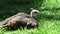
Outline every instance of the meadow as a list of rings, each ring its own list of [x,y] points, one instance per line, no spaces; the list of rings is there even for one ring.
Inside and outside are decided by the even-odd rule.
[[[30,29],[25,28],[23,29],[10,30],[6,30],[5,28],[0,29],[0,34],[60,34],[60,0],[21,0],[23,1],[19,0],[0,0],[0,21],[2,21],[7,18],[20,12],[24,12],[28,14],[30,13],[30,8],[32,7],[39,10],[41,14],[38,16],[37,17],[39,18],[39,22],[37,23],[39,23],[39,27],[38,28]]]

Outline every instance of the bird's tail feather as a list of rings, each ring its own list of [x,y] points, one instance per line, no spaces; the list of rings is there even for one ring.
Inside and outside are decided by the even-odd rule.
[[[6,27],[8,25],[5,24],[4,26],[3,22],[0,22],[0,28]]]
[[[7,26],[8,25],[0,25],[0,28],[3,28]]]

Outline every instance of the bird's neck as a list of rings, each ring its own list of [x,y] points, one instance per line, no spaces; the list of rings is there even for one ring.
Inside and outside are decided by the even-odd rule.
[[[31,10],[30,16],[33,17],[32,11]]]
[[[31,12],[30,15],[31,17],[37,20],[37,17],[32,15],[34,14]]]

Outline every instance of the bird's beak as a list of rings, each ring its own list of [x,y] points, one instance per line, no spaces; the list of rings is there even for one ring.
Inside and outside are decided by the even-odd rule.
[[[40,11],[38,11],[38,15],[40,15]]]
[[[38,11],[38,14],[40,14],[40,11]]]

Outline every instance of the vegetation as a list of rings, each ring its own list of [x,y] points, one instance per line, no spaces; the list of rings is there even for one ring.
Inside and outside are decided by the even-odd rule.
[[[30,8],[32,7],[37,9],[41,11],[39,12],[42,13],[38,16],[39,20],[39,27],[34,29],[26,29],[28,28],[14,30],[9,30],[9,31],[4,28],[2,29],[0,29],[0,34],[60,34],[60,0],[0,0],[0,21],[2,21],[7,18],[13,15],[14,15],[19,12],[24,12],[29,14],[30,12]]]

